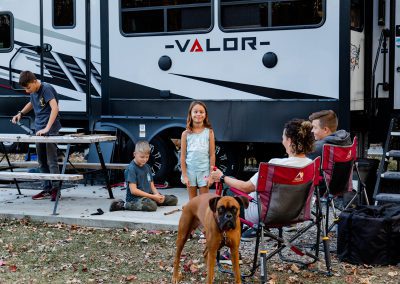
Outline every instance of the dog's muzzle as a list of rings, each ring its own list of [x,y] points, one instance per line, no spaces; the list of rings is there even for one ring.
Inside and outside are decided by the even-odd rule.
[[[219,228],[221,231],[225,231],[233,229],[236,227],[236,216],[234,216],[231,212],[227,212],[217,218],[219,219],[219,220],[218,225],[219,223]]]

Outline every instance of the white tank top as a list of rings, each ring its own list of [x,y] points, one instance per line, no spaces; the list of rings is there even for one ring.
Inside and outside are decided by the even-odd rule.
[[[208,171],[210,166],[209,153],[209,145],[210,143],[209,138],[209,134],[210,130],[208,128],[204,128],[203,132],[197,133],[187,133],[187,140],[186,165],[188,170],[193,171]]]

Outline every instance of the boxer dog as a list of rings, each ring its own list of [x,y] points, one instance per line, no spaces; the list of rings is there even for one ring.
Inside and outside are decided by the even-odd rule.
[[[235,279],[235,283],[241,283],[241,277],[239,265],[239,248],[241,233],[239,214],[241,205],[247,208],[249,204],[248,198],[243,197],[236,197],[224,196],[222,197],[212,193],[208,193],[199,195],[188,202],[183,209],[178,228],[178,234],[176,242],[176,251],[172,282],[177,284],[181,278],[181,274],[179,270],[181,252],[186,242],[192,231],[202,224],[205,230],[206,246],[203,254],[204,256],[207,268],[207,283],[212,283],[214,279],[214,267],[216,262],[217,252],[221,247],[226,246],[230,248],[232,264]]]

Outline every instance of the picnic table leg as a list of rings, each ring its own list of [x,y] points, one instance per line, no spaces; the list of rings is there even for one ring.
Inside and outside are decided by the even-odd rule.
[[[114,199],[109,178],[109,175],[106,167],[105,164],[101,149],[99,142],[95,142],[95,144],[97,152],[101,166],[104,177],[106,181],[106,184],[110,199]]]
[[[9,168],[10,166],[10,171],[13,172],[13,169],[8,156],[8,153],[2,141],[1,143],[1,147],[2,145],[4,155],[7,161]],[[14,179],[14,182],[18,191],[18,195],[22,195],[20,190],[19,185],[16,179]]]
[[[61,174],[65,174],[66,166],[69,160],[70,146],[72,145],[68,144],[67,147],[63,163],[63,168],[62,166]],[[62,180],[61,180],[58,187],[56,199],[52,215],[57,215],[56,211],[57,209],[58,203],[59,201],[62,184]]]

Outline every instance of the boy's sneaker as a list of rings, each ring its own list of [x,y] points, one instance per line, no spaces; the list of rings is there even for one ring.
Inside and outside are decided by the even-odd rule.
[[[116,199],[118,200],[115,200],[111,203],[110,208],[110,212],[116,211],[125,210],[124,204],[126,203],[121,199]]]
[[[47,199],[51,198],[51,192],[47,191],[41,191],[41,192],[33,196],[32,197],[33,200],[38,200]]]
[[[57,190],[57,188],[53,188],[51,191],[51,201],[54,201],[52,202],[56,201],[57,195],[58,188]],[[61,199],[61,191],[60,193],[59,200]]]
[[[219,263],[223,264],[232,265],[231,256],[229,251],[227,250],[224,251],[224,252],[219,255]],[[242,258],[240,252],[239,255],[239,264],[242,264]]]
[[[241,241],[250,241],[254,240],[257,236],[257,230],[253,228],[250,228],[248,229],[243,233],[241,237]]]

